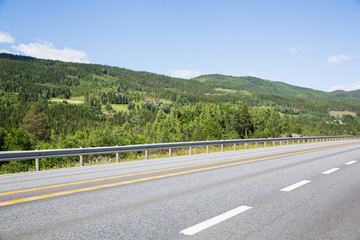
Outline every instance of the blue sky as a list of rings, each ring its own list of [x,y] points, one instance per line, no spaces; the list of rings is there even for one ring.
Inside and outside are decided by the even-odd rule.
[[[39,0],[0,0],[0,51],[50,59],[101,64],[186,78],[190,78],[202,74],[211,74],[216,73],[235,76],[253,76],[326,91],[338,89],[351,90],[360,89],[360,0],[243,0],[116,0],[93,1],[89,0],[63,0],[59,1]]]

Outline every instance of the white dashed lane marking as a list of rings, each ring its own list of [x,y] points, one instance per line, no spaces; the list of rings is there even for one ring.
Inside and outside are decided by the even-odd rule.
[[[323,174],[327,174],[325,175],[330,174],[334,172],[339,170],[339,168],[334,168],[330,169],[324,172],[321,173]]]
[[[348,165],[351,165],[357,162],[358,161],[353,160],[355,161],[351,161],[344,164]]]
[[[281,189],[281,191],[288,192],[300,187],[311,182],[310,180],[304,180],[302,181],[301,181],[292,185],[289,186],[285,188]]]
[[[184,234],[185,235],[193,235],[201,231],[217,224],[228,219],[246,211],[252,208],[253,207],[245,206],[241,206],[239,207],[234,209],[217,216],[205,221],[188,228],[181,231],[180,233]]]

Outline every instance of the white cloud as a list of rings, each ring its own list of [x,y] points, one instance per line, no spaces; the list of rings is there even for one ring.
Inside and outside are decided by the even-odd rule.
[[[342,62],[358,58],[360,56],[354,56],[342,54],[337,56],[332,56],[328,57],[327,62],[330,64],[341,64]]]
[[[288,51],[290,53],[296,54],[303,51],[314,49],[314,47],[312,46],[300,46],[292,47],[294,46],[289,46]]]
[[[183,69],[184,70],[174,70],[170,71],[170,76],[180,78],[193,78],[201,75],[202,73],[199,71],[195,71]]]
[[[359,90],[360,88],[360,82],[358,82],[348,85],[340,85],[334,86],[328,90],[330,92],[338,90],[351,91],[355,90]]]
[[[299,48],[294,47],[290,46],[289,48],[289,52],[292,53],[298,53],[299,49]]]
[[[259,78],[266,79],[259,76],[259,75],[253,72],[249,74],[249,76],[257,78]]]
[[[7,49],[0,49],[0,53],[5,53],[17,55],[18,54]]]
[[[51,43],[45,41],[40,43],[41,42],[26,44],[21,44],[17,46],[12,46],[12,49],[22,53],[22,54],[38,58],[46,59],[57,60],[68,62],[72,62],[89,63],[88,57],[87,57],[86,53],[81,51],[69,48],[58,49]]]
[[[10,36],[7,32],[1,32],[0,30],[0,43],[9,43],[13,44],[14,42],[14,38]]]

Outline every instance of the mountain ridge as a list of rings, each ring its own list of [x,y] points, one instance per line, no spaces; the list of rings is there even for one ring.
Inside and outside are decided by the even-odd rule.
[[[87,94],[92,94],[99,97],[106,92],[113,92],[119,94],[126,93],[130,95],[136,92],[161,98],[170,99],[175,102],[178,97],[190,102],[206,101],[204,102],[243,103],[255,106],[281,106],[286,108],[307,109],[323,112],[332,109],[360,110],[360,91],[331,93],[293,85],[277,81],[273,81],[250,76],[230,76],[219,74],[211,74],[199,76],[188,80],[144,71],[136,71],[118,67],[89,63],[76,63],[39,59],[31,57],[0,53],[0,66],[2,70],[0,74],[0,90],[34,95],[28,99],[37,99],[37,95],[41,95],[48,99],[52,97],[68,98],[72,96],[83,96]]]

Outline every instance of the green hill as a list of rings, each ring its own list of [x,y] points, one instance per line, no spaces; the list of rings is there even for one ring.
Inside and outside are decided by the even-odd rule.
[[[205,75],[197,77],[193,79],[211,87],[214,90],[231,93],[236,92],[240,95],[246,94],[256,100],[256,103],[262,105],[274,105],[299,109],[305,109],[311,111],[318,111],[323,112],[330,109],[345,110],[351,110],[358,111],[360,102],[360,91],[348,92],[334,92],[332,93],[295,86],[280,82],[276,82],[248,76],[246,77],[237,77],[215,74],[213,75]]]
[[[253,77],[236,77],[220,75],[206,75],[187,80],[146,72],[134,71],[122,68],[93,64],[68,63],[59,61],[37,59],[33,58],[2,53],[0,57],[0,90],[17,93],[27,101],[38,101],[39,96],[47,99],[54,98],[68,98],[90,94],[98,96],[105,95],[109,93],[118,94],[127,94],[129,99],[147,96],[175,101],[180,98],[187,102],[197,102],[201,101],[217,103],[243,103],[254,106],[277,106],[285,108],[300,109],[310,112],[325,112],[329,109],[360,111],[360,92],[339,92],[329,93],[311,89],[293,86],[285,83],[271,81]]]

